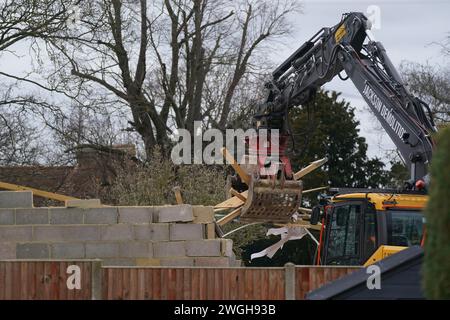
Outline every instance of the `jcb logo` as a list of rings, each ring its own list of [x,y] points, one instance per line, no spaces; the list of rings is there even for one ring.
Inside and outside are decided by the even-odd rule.
[[[367,267],[366,272],[369,276],[367,279],[366,284],[368,289],[371,290],[375,290],[373,289],[380,290],[381,288],[381,270],[379,266],[375,265],[371,265]]]
[[[75,265],[71,265],[67,267],[66,273],[71,275],[67,278],[66,284],[68,289],[71,290],[75,290],[73,289],[80,290],[81,288],[81,270],[79,266]]]

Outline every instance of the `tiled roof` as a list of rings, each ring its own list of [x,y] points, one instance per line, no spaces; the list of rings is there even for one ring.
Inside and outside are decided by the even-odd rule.
[[[98,188],[110,184],[116,173],[115,169],[120,165],[135,165],[135,162],[127,157],[119,156],[115,153],[110,153],[88,150],[90,151],[83,154],[77,153],[78,164],[74,166],[4,166],[0,167],[0,181],[34,188],[46,191],[82,198],[98,198]],[[35,197],[35,206],[50,205],[54,203]]]

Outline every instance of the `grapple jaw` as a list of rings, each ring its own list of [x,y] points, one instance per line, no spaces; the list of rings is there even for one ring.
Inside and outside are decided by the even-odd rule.
[[[253,176],[250,182],[247,199],[241,211],[240,220],[244,222],[262,222],[287,223],[292,221],[292,216],[298,209],[300,205],[303,186],[301,181],[268,179],[259,179]]]

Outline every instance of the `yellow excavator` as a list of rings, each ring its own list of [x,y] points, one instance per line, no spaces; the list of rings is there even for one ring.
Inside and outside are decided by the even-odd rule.
[[[382,190],[354,190],[338,189],[333,196],[321,199],[322,204],[313,208],[310,223],[314,225],[320,222],[321,228],[318,248],[314,262],[319,265],[362,265],[367,266],[374,263],[407,247],[415,245],[423,245],[425,237],[425,220],[422,212],[428,199],[427,195],[420,192],[412,191]]]
[[[368,265],[409,246],[423,244],[425,236],[425,220],[422,213],[427,201],[426,191],[429,181],[427,170],[434,146],[432,135],[436,130],[428,105],[410,93],[386,53],[382,43],[371,40],[370,21],[360,12],[351,12],[344,15],[339,23],[331,27],[324,27],[298,49],[272,73],[272,77],[265,85],[267,96],[264,102],[259,105],[253,118],[253,126],[258,133],[265,130],[264,134],[270,136],[275,131],[276,137],[268,142],[261,140],[257,134],[249,138],[248,157],[256,158],[252,166],[238,165],[230,155],[225,154],[238,174],[232,182],[235,198],[228,200],[228,204],[234,201],[236,209],[219,221],[219,225],[239,216],[245,222],[270,222],[288,225],[306,225],[320,231],[317,251],[314,263],[329,265]],[[343,80],[350,79],[358,90],[398,150],[404,162],[410,171],[410,178],[401,190],[347,189],[331,189],[332,194],[321,198],[319,205],[309,210],[301,207],[302,188],[301,177],[323,164],[327,160],[312,164],[294,175],[289,159],[285,153],[287,142],[291,135],[288,118],[289,110],[302,105],[313,99],[317,90],[338,75]]]

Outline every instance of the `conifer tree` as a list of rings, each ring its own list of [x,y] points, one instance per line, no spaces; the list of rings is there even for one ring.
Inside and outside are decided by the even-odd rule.
[[[426,210],[426,221],[427,231],[426,236],[424,272],[424,285],[426,297],[430,299],[450,299],[450,127],[448,126],[439,132],[437,139],[437,144],[436,151],[433,155],[431,167],[431,181],[428,204]]]

